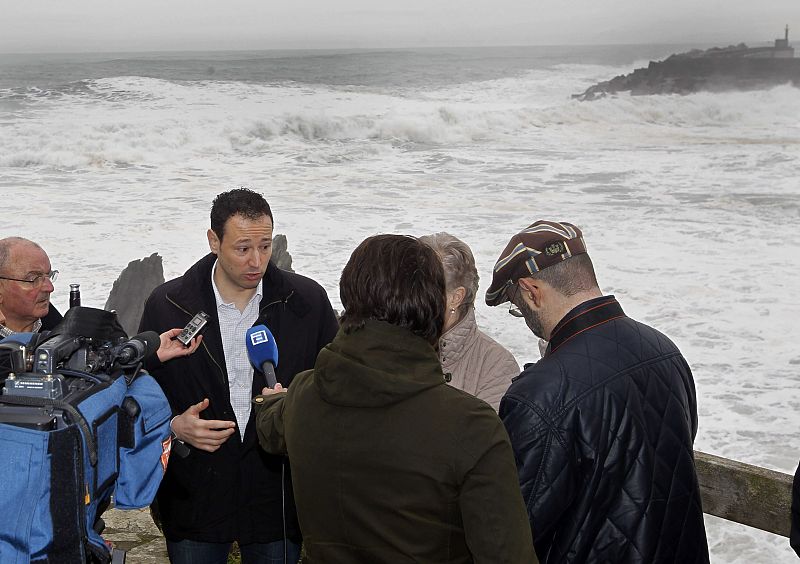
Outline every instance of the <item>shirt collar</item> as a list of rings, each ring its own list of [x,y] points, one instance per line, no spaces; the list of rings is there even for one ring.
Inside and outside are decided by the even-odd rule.
[[[223,299],[216,284],[214,277],[218,262],[218,260],[214,262],[211,271],[211,282],[215,298],[217,309],[221,306],[233,306],[233,302],[226,303]],[[263,278],[259,282],[255,294],[248,303],[248,305],[257,299],[259,302],[263,296]]]
[[[7,337],[15,333],[15,332],[6,326],[0,323],[0,339]],[[37,333],[41,330],[42,324],[41,319],[37,319],[34,324],[30,332],[33,333]]]

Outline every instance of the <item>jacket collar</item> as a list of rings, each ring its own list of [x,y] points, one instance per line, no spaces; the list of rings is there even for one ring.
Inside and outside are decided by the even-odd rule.
[[[183,276],[181,283],[168,297],[172,302],[191,316],[202,310],[216,318],[216,300],[210,280],[212,269],[217,257],[213,253],[209,253],[186,271]],[[262,313],[268,306],[282,303],[300,317],[305,316],[310,310],[310,305],[299,293],[283,271],[270,262],[262,280],[263,292],[260,309]]]
[[[216,255],[209,253],[189,268],[182,277],[180,285],[174,290],[167,294],[167,298],[180,308],[185,310],[187,314],[191,316],[201,310],[216,318],[216,311],[214,294],[210,282],[211,271],[216,260]]]
[[[466,315],[452,327],[440,338],[439,347],[439,353],[440,359],[448,358],[448,360],[442,362],[444,368],[451,366],[463,355],[464,351],[471,347],[477,338],[477,327],[474,309],[470,307]]]
[[[575,336],[587,330],[617,318],[626,316],[613,294],[596,298],[586,301],[572,309],[556,326],[552,332],[550,342],[546,351],[545,356],[553,353],[562,345]]]
[[[217,258],[215,254],[209,253],[186,271],[177,288],[166,294],[166,299],[187,315],[187,320],[200,311],[207,313],[212,319],[204,334],[203,347],[221,372],[223,382],[227,387],[227,375],[215,297],[211,281],[211,271]],[[281,318],[276,308],[289,308],[297,317],[304,317],[311,309],[309,303],[293,285],[290,277],[270,261],[262,281],[263,296],[260,303],[259,314],[256,324],[265,324],[279,339]]]

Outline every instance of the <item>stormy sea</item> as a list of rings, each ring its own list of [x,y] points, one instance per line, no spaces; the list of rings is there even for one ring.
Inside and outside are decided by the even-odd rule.
[[[114,280],[129,261],[159,252],[169,279],[207,252],[208,211],[214,194],[240,185],[263,191],[273,208],[277,233],[287,234],[295,270],[320,281],[339,310],[338,279],[350,252],[368,235],[385,232],[423,234],[445,230],[465,240],[474,250],[485,292],[496,257],[512,234],[540,218],[570,221],[582,227],[604,292],[617,295],[626,313],[667,333],[683,350],[696,378],[700,420],[695,449],[793,474],[800,455],[800,357],[796,327],[800,312],[800,90],[785,85],[758,91],[634,97],[623,95],[585,103],[570,98],[593,84],[694,46],[642,46],[110,54],[0,55],[0,236],[21,235],[40,242],[61,274],[52,301],[63,310],[68,304],[69,283],[81,283],[84,305],[102,307]],[[787,539],[707,516],[712,562],[795,562]],[[522,321],[477,301],[478,324],[526,363],[538,359],[537,343]]]

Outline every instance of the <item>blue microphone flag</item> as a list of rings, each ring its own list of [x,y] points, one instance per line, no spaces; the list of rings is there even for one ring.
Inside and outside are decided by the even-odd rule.
[[[269,330],[265,325],[257,325],[248,329],[246,336],[246,344],[248,353],[248,357],[252,365],[257,369],[263,372],[266,378],[268,387],[274,388],[277,382],[274,370],[278,363],[278,352],[277,345],[273,336]]]
[[[278,350],[273,336],[269,329],[264,325],[257,325],[248,329],[246,336],[246,343],[249,360],[254,367],[260,370],[264,362],[268,362],[277,368],[278,362]]]

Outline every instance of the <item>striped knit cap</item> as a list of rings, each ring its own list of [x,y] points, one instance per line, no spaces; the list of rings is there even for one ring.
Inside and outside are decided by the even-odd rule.
[[[515,283],[519,278],[528,276],[573,256],[587,252],[581,229],[570,223],[539,220],[513,236],[501,254],[494,267],[492,282],[486,293],[486,303],[491,306],[499,305],[507,301],[506,289]]]

